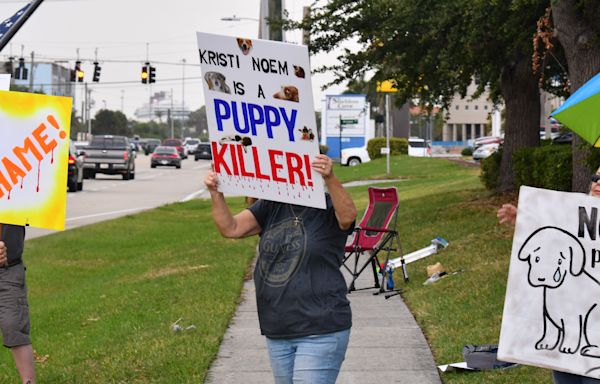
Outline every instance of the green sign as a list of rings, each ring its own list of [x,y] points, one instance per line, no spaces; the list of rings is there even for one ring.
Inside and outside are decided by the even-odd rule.
[[[358,124],[358,119],[341,119],[340,121],[341,125],[347,125]]]

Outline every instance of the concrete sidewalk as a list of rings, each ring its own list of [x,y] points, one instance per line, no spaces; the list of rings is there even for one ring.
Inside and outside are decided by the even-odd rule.
[[[351,292],[349,297],[353,314],[353,323],[348,351],[337,381],[338,384],[370,384],[393,383],[418,384],[442,384],[438,372],[427,343],[418,325],[399,295],[386,299],[382,296],[373,296],[374,289]],[[271,371],[264,337],[260,335],[256,306],[254,281],[245,282],[240,304],[221,345],[217,358],[209,370],[207,383],[220,384],[269,384],[274,383]],[[365,271],[356,286],[368,286],[372,281],[372,275]]]

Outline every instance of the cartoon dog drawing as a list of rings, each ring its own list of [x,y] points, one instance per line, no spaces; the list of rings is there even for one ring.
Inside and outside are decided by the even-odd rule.
[[[252,141],[250,137],[244,136],[246,137],[243,137],[239,135],[235,135],[231,136],[227,136],[223,137],[219,140],[220,145],[221,144],[228,142],[239,142],[243,147],[245,153],[247,151],[246,147],[252,145]]]
[[[298,89],[294,86],[282,86],[281,90],[273,95],[274,98],[284,100],[296,102],[299,102],[299,94]]]
[[[252,47],[252,40],[243,38],[237,38],[237,43],[240,49],[244,55],[248,55]]]
[[[305,78],[305,73],[304,69],[300,66],[293,65],[294,69],[294,75],[300,78]]]
[[[600,330],[600,283],[585,271],[585,250],[577,238],[565,230],[555,227],[547,226],[538,229],[529,236],[519,251],[518,259],[529,263],[528,282],[533,287],[543,288],[543,334],[534,347],[539,350],[554,350],[557,346],[560,353],[574,354],[578,351],[583,356],[600,358],[600,341],[598,337]]]
[[[314,139],[314,134],[312,131],[312,129],[310,129],[305,126],[301,129],[297,130],[302,133],[302,137],[301,138],[302,140],[313,141]]]
[[[225,82],[226,79],[224,75],[218,72],[207,72],[204,77],[207,83],[210,90],[212,90],[229,94],[232,92],[229,87]]]

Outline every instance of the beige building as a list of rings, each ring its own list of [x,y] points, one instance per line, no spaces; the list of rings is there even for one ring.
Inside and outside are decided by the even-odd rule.
[[[461,98],[457,94],[451,103],[449,110],[445,111],[446,117],[443,129],[443,141],[465,141],[474,139],[479,137],[486,136],[486,131],[488,131],[491,123],[490,115],[493,109],[493,105],[489,99],[487,90],[478,99],[472,99],[472,95],[475,93],[477,86],[473,82],[468,88],[466,98]]]

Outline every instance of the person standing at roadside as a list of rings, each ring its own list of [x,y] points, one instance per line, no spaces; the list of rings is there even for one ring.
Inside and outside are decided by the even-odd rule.
[[[34,355],[29,335],[30,326],[26,287],[25,282],[25,268],[22,261],[22,255],[24,247],[25,228],[20,226],[0,224],[0,329],[2,333],[4,346],[10,349],[23,384],[34,384],[36,380]]]
[[[600,384],[600,380],[588,377],[553,370],[553,379],[555,384]],[[517,210],[517,206],[510,204],[504,204],[497,210],[497,215],[500,224],[508,224],[514,226],[516,222]],[[590,189],[590,196],[600,197],[600,182],[592,182]],[[595,174],[600,175],[600,167]]]
[[[236,215],[232,215],[222,193],[218,192],[218,180],[216,172],[209,172],[204,181],[211,195],[213,219],[222,236],[229,238],[241,238],[260,234],[259,256],[254,273],[258,311],[261,333],[265,335],[274,377],[276,384],[307,383],[334,384],[336,380],[347,349],[352,322],[350,304],[346,297],[346,283],[340,271],[347,235],[352,231],[356,215],[356,209],[351,198],[333,172],[331,159],[324,155],[317,155],[311,165],[316,172],[322,175],[328,190],[325,210],[260,199]]]

